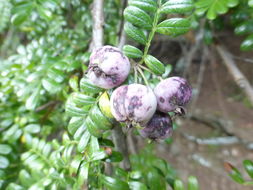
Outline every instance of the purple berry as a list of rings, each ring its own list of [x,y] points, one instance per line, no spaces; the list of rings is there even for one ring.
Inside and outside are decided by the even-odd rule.
[[[123,55],[123,54],[118,48],[111,46],[106,45],[92,52],[91,56],[90,57],[90,61],[87,75],[88,77],[92,82],[92,83],[101,88],[108,89],[110,89],[120,85],[120,84],[124,82],[128,75],[130,71],[130,63],[127,57]]]
[[[146,124],[151,118],[155,112],[157,105],[157,101],[155,96],[152,90],[149,88],[141,84],[131,84],[129,85],[125,85],[121,86],[114,90],[111,97],[110,104],[112,114],[115,118],[116,120],[122,122]]]
[[[151,119],[144,128],[139,131],[141,136],[145,138],[154,139],[152,140],[160,139],[164,139],[170,137],[172,134],[173,129],[172,125],[172,121],[169,115],[165,113],[160,112],[156,112]]]
[[[190,101],[192,94],[192,90],[186,79],[179,77],[171,77],[162,81],[155,87],[154,92],[157,98],[158,106],[158,110],[162,112],[167,112],[174,111],[178,108],[182,107]]]

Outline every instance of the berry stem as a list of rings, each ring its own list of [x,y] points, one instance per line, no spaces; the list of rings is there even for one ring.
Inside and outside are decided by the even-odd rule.
[[[141,75],[146,85],[149,86],[149,84],[141,68],[137,67],[137,69]]]

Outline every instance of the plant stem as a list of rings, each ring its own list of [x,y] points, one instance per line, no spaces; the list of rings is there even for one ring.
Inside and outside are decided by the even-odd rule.
[[[158,9],[157,9],[155,14],[154,17],[152,29],[150,33],[149,32],[148,40],[145,46],[144,50],[144,54],[140,62],[138,63],[141,64],[145,61],[144,60],[148,53],[150,45],[151,45],[151,42],[154,36],[155,32],[157,28],[157,26],[159,19],[160,14],[161,0],[158,0]]]
[[[142,70],[140,69],[142,68],[137,67],[137,69],[141,75],[146,85],[149,86],[149,84]]]

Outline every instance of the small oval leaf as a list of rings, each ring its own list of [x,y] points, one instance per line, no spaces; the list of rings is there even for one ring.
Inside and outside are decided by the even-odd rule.
[[[124,29],[127,35],[137,42],[144,45],[147,43],[147,39],[143,31],[134,26],[130,23],[126,23],[124,26]]]
[[[150,17],[146,12],[141,9],[137,7],[132,6],[128,6],[124,11],[124,16],[125,20],[137,26],[142,27],[140,28],[151,29],[152,27],[152,21]]]
[[[155,1],[151,0],[131,0],[127,3],[131,6],[134,6],[139,8],[145,11],[155,12],[157,8],[157,5]]]
[[[153,72],[158,75],[162,75],[165,71],[165,67],[164,67],[163,63],[162,63],[157,59],[151,55],[147,55],[144,59],[145,62],[148,68]]]
[[[190,27],[190,23],[188,19],[180,18],[170,18],[172,19],[168,19],[158,24],[156,32],[167,35],[174,36],[180,35],[185,33],[189,31]]]
[[[80,87],[82,91],[86,93],[90,93],[95,94],[100,92],[104,90],[100,88],[91,83],[88,78],[82,78],[80,81]]]
[[[123,52],[127,57],[132,58],[142,58],[143,54],[143,52],[137,48],[133,46],[129,45],[125,45],[123,48]]]
[[[167,1],[164,5],[163,3],[161,10],[161,13],[169,14],[170,13],[177,13],[181,14],[191,12],[193,10],[194,6],[192,0],[171,0]]]
[[[249,176],[253,179],[253,162],[250,160],[245,160],[244,159],[243,164]]]

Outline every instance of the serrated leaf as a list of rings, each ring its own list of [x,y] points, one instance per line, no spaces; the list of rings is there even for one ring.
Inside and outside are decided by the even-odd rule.
[[[130,23],[125,23],[124,28],[125,31],[127,35],[137,42],[144,45],[147,43],[147,39],[143,31],[134,26]]]
[[[166,20],[158,24],[156,32],[167,35],[174,36],[180,35],[185,33],[189,31],[190,27],[190,21],[188,19],[180,18],[172,18],[167,20]]]
[[[192,0],[170,0],[168,1],[162,5],[161,9],[161,13],[169,14],[170,13],[177,13],[181,14],[191,12],[193,10],[194,6]]]
[[[162,63],[157,59],[155,57],[151,55],[147,55],[144,59],[145,63],[149,69],[153,72],[158,75],[162,75],[165,71],[165,67],[164,67],[163,63]]]
[[[117,189],[124,190],[130,190],[130,189],[127,183],[118,179],[103,175],[101,175],[101,180],[104,185],[109,189],[114,190],[119,190]]]
[[[151,0],[131,0],[127,3],[131,6],[137,7],[145,11],[155,12],[157,8],[157,3],[155,1]]]
[[[137,7],[132,6],[128,6],[124,11],[124,16],[125,20],[135,25],[135,26],[139,26],[139,27],[147,29],[151,29],[152,27],[152,21],[150,17],[146,12],[141,9]]]
[[[181,180],[177,179],[174,181],[174,190],[184,190],[184,186]]]
[[[107,117],[111,119],[114,118],[111,112],[110,104],[110,100],[107,92],[105,92],[100,96],[99,101],[99,107],[102,113]]]
[[[145,186],[143,183],[136,181],[132,181],[128,183],[130,187],[131,190],[147,190],[146,184]]]
[[[26,108],[29,110],[34,110],[36,107],[38,103],[40,98],[40,94],[41,86],[39,85],[33,92],[31,96],[26,100]]]
[[[78,105],[78,107],[84,106],[91,105],[95,103],[96,99],[90,96],[88,96],[79,92],[75,92],[71,94],[73,102],[77,105]]]
[[[250,160],[244,160],[243,163],[244,167],[246,170],[248,174],[252,179],[253,177],[253,162]]]
[[[77,148],[78,151],[80,152],[84,152],[85,150],[85,148],[88,144],[90,137],[90,133],[86,130],[83,134],[79,141]]]
[[[253,34],[249,36],[241,43],[240,49],[244,51],[248,51],[253,49]]]
[[[199,188],[197,178],[193,176],[190,176],[188,179],[188,190],[198,190]]]
[[[90,82],[88,78],[82,78],[80,81],[80,87],[82,91],[86,93],[90,93],[95,94],[100,92],[104,90],[92,84],[91,81]]]
[[[123,48],[123,52],[127,57],[132,58],[142,58],[143,54],[143,52],[137,48],[133,46],[129,45],[125,45]]]
[[[217,15],[226,13],[230,7],[235,7],[239,2],[239,0],[200,0],[195,3],[196,9],[196,14],[201,15],[202,15],[206,12],[207,12],[206,17],[211,20],[215,19],[217,16]]]
[[[0,144],[0,154],[5,155],[9,154],[12,150],[12,148],[7,144]]]
[[[93,121],[97,128],[99,128],[103,130],[107,130],[112,128],[112,124],[111,123],[102,113],[97,105],[94,105],[90,112],[89,111],[89,115],[92,121]]]

